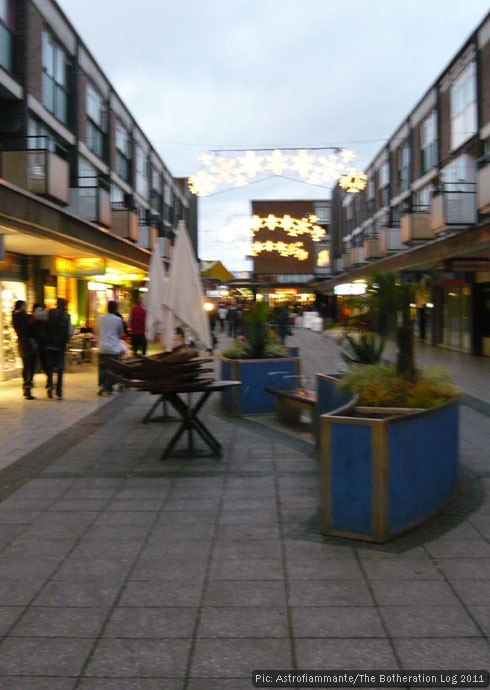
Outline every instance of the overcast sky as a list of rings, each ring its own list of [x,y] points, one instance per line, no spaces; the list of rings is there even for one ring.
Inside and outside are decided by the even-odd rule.
[[[487,0],[228,0],[57,0],[115,88],[172,173],[177,176],[191,176],[199,167],[198,156],[210,149],[335,146],[354,149],[357,167],[365,168],[436,79],[489,10]],[[250,199],[328,198],[331,190],[277,178],[242,189],[227,191],[200,200],[200,259],[221,259],[230,270],[246,269],[247,241],[238,226],[250,212]],[[242,234],[242,243],[236,240],[238,231]]]

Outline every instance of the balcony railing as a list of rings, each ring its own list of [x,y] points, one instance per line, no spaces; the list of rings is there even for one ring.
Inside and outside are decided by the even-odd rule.
[[[112,219],[109,186],[96,177],[87,177],[79,180],[81,186],[70,188],[70,199],[69,210],[85,219],[107,228],[111,227]]]
[[[476,199],[476,183],[444,184],[442,191],[432,198],[430,209],[430,227],[433,233],[437,233],[445,230],[449,228],[460,227],[476,224],[477,220]]]
[[[0,152],[0,175],[9,182],[21,188],[34,194],[46,196],[55,201],[65,205],[69,204],[69,167],[67,162],[53,151],[42,149],[33,149],[31,150],[5,150]]]

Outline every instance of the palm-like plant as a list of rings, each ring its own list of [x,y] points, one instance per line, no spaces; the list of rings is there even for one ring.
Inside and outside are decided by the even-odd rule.
[[[413,296],[413,287],[407,283],[403,283],[394,273],[377,272],[372,275],[368,285],[368,292],[372,302],[374,322],[377,332],[383,334],[395,334],[398,349],[397,358],[397,373],[405,379],[413,383],[417,376],[415,361],[413,324],[410,318],[410,306]]]
[[[385,340],[384,336],[379,335],[372,333],[361,333],[356,336],[345,333],[341,339],[341,355],[344,361],[349,364],[374,364],[380,362],[384,348]]]

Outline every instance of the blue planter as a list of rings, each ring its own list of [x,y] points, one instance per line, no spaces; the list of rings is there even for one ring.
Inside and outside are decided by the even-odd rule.
[[[378,542],[383,542],[424,521],[441,509],[453,497],[458,476],[459,438],[458,430],[459,403],[455,400],[438,407],[424,410],[396,412],[392,409],[386,418],[376,418],[381,408],[357,408],[363,417],[327,415],[321,416],[321,532],[326,534]]]
[[[286,375],[300,375],[300,357],[288,357],[253,360],[239,359],[229,359],[221,356],[221,380],[238,380],[242,382],[241,386],[223,391],[221,395],[221,404],[224,410],[234,415],[242,415],[260,413],[272,413],[275,409],[275,397],[263,389],[270,384],[269,374],[276,373],[282,373]]]

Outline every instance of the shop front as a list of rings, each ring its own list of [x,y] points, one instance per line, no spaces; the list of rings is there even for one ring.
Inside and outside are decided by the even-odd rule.
[[[25,257],[6,252],[3,259],[0,263],[0,380],[7,380],[20,375],[22,367],[17,348],[17,337],[12,326],[12,314],[16,300],[27,300],[27,294],[26,273],[27,273]]]
[[[68,259],[61,257],[43,257],[41,263],[43,278],[43,292],[45,305],[48,309],[55,305],[57,296],[66,298],[74,327],[94,328],[98,316],[107,311],[107,305],[110,300],[118,300],[120,313],[127,319],[139,287],[147,275],[140,269],[97,257]]]

